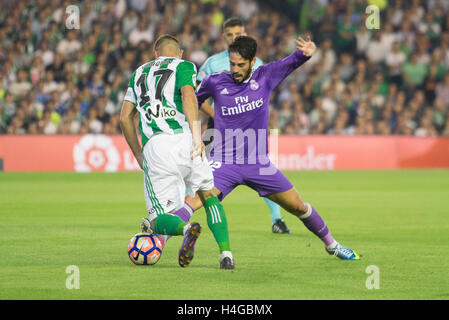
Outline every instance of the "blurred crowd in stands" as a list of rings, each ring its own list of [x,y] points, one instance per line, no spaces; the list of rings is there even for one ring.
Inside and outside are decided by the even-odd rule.
[[[292,0],[299,10],[297,20],[281,10],[275,10],[263,1],[223,0],[119,0],[85,1],[79,3],[79,29],[68,29],[66,8],[72,5],[71,1],[47,0],[26,1],[2,0],[0,14],[0,134],[51,134],[120,133],[119,114],[125,91],[132,72],[140,65],[154,58],[152,44],[159,34],[169,33],[175,35],[184,47],[184,58],[194,62],[199,68],[208,57],[225,49],[222,33],[222,23],[229,17],[238,16],[245,22],[247,34],[258,39],[258,56],[265,63],[285,57],[295,50],[294,38],[309,33],[319,49],[308,62],[289,76],[272,95],[269,128],[279,128],[283,134],[388,135],[449,136],[449,0],[404,0],[380,1],[352,0]],[[380,29],[367,29],[365,22],[369,15],[364,10],[371,3],[381,2]]]

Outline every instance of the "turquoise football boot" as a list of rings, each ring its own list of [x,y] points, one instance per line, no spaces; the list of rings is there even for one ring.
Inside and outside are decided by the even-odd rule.
[[[330,250],[326,248],[326,251],[331,255],[333,255],[343,260],[360,260],[360,256],[354,251],[353,250],[342,245],[338,243],[336,247]]]

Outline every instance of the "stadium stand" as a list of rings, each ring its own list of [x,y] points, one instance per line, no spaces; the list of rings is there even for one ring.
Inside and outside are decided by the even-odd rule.
[[[152,45],[158,34],[169,33],[179,38],[185,49],[185,58],[200,66],[207,57],[224,49],[221,39],[221,26],[224,20],[232,16],[239,16],[245,21],[247,33],[257,39],[259,44],[257,56],[267,63],[290,54],[294,49],[294,40],[298,35],[309,33],[318,46],[318,50],[311,60],[285,80],[271,99],[270,128],[280,128],[283,134],[384,135],[449,136],[449,0],[406,1],[394,0],[380,8],[380,29],[368,30],[365,25],[367,5],[377,1],[349,0],[292,0],[276,6],[276,1],[168,0],[127,0],[84,1],[79,5],[80,29],[70,29],[66,27],[68,1],[49,0],[25,1],[2,0],[0,14],[0,134],[51,134],[120,133],[119,114],[122,100],[132,71],[145,62],[153,59]]]

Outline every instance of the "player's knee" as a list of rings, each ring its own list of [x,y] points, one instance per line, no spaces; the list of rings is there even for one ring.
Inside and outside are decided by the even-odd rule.
[[[199,198],[198,194],[193,198],[189,196],[186,196],[185,201],[193,210],[194,211],[195,211],[202,207],[202,203],[200,198]]]
[[[308,208],[306,204],[302,201],[300,200],[295,204],[294,213],[295,215],[300,216],[301,216],[307,213],[308,212]]]
[[[203,202],[208,199],[212,197],[214,197],[214,195],[213,190],[204,190],[206,191],[202,191],[198,192],[198,194],[202,202]]]
[[[201,197],[201,198],[210,197],[211,191],[209,190],[199,190],[197,193],[197,195]]]
[[[214,197],[219,197],[217,196],[221,193],[215,186],[213,189],[207,190],[198,191],[198,196],[199,194],[200,198],[203,202],[209,198]]]

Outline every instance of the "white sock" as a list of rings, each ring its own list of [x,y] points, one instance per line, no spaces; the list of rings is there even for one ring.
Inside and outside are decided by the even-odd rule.
[[[303,220],[307,218],[311,215],[312,211],[312,207],[309,203],[305,203],[305,204],[307,208],[307,212],[299,217],[302,221]]]
[[[184,225],[183,232],[184,237],[187,231],[190,227],[192,225],[188,224],[185,226]]]
[[[229,257],[230,259],[234,259],[233,258],[231,251],[223,251],[219,256],[221,262],[225,257]]]
[[[330,250],[334,249],[338,244],[338,242],[334,240],[334,242],[328,246],[325,247],[329,250]]]

